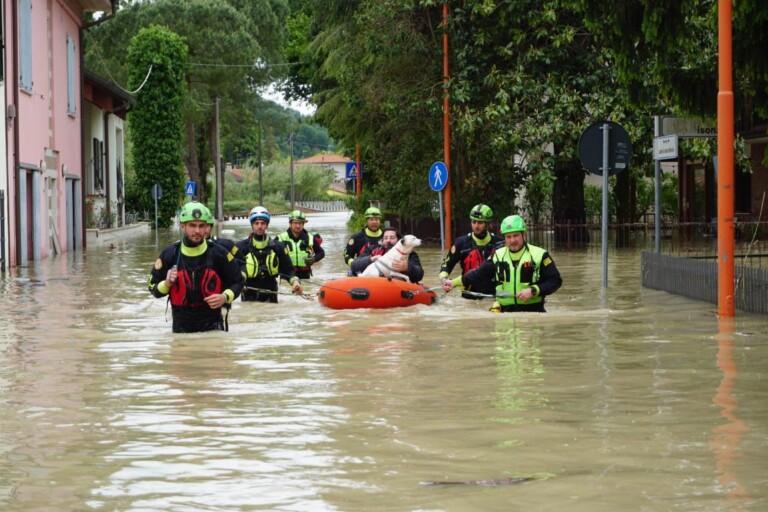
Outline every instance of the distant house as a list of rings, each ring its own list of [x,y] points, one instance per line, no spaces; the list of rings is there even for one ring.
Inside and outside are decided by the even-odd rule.
[[[311,157],[295,161],[295,165],[309,165],[318,166],[323,169],[332,169],[335,174],[334,182],[343,184],[347,182],[346,175],[346,166],[347,164],[355,161],[342,155],[332,154],[318,154]]]
[[[2,87],[6,119],[0,167],[0,269],[13,266],[25,266],[27,262],[83,248],[86,166],[83,148],[83,84],[81,35],[84,27],[84,14],[88,12],[112,12],[118,3],[110,0],[3,0],[0,4],[4,47],[2,57],[3,70]]]
[[[125,224],[124,172],[125,164],[125,132],[124,123],[129,106],[133,103],[133,97],[125,91],[86,69],[84,73],[83,104],[83,139],[86,203],[86,227],[114,228]]]

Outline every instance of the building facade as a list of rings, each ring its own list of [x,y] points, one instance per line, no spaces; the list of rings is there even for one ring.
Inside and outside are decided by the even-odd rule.
[[[88,12],[112,12],[113,4],[110,0],[3,0],[4,62],[4,91],[6,118],[4,177],[0,185],[5,201],[4,237],[5,266],[24,266],[29,262],[83,247],[85,183],[83,141],[82,62],[81,30],[84,24],[84,14]]]

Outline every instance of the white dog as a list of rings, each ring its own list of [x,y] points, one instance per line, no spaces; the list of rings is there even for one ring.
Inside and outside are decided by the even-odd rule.
[[[413,235],[405,235],[402,239],[397,242],[395,246],[369,265],[360,275],[363,277],[374,277],[381,276],[389,278],[395,277],[410,281],[407,275],[394,271],[392,267],[392,263],[395,259],[407,263],[410,253],[417,247],[421,245],[422,240]]]

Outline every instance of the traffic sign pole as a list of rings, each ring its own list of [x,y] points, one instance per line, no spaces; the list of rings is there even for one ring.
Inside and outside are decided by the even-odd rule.
[[[607,288],[608,249],[608,218],[609,214],[608,203],[608,190],[609,184],[608,180],[609,174],[609,159],[610,125],[605,122],[602,127],[602,189],[602,226],[601,230],[602,252],[602,287]]]
[[[654,183],[655,187],[654,200],[654,210],[655,214],[654,219],[654,234],[655,238],[654,251],[656,254],[660,253],[660,245],[661,201],[661,167],[660,160],[655,159],[654,164]],[[659,116],[654,116],[654,135],[658,137],[660,130],[661,121]]]
[[[623,127],[612,121],[600,121],[592,124],[581,135],[579,141],[579,155],[582,165],[590,172],[602,176],[602,243],[602,287],[607,289],[608,247],[608,235],[609,213],[608,205],[609,191],[609,175],[618,173],[626,170],[632,155],[632,145],[627,132]]]

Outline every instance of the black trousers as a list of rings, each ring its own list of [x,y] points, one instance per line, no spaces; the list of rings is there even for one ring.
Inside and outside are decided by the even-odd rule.
[[[221,310],[212,310],[206,306],[203,308],[176,308],[172,310],[173,322],[172,332],[177,333],[189,333],[211,331],[226,331],[225,321],[221,314]]]

